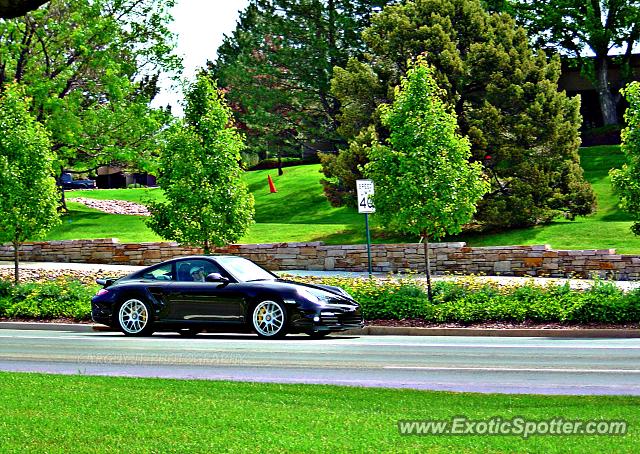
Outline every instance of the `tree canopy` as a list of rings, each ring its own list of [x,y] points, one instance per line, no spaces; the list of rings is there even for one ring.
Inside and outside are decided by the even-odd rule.
[[[537,46],[557,51],[570,57],[591,81],[598,93],[604,125],[619,123],[617,108],[620,98],[618,91],[623,85],[613,86],[609,79],[609,69],[610,55],[620,54],[623,71],[622,85],[630,74],[629,60],[634,49],[640,41],[640,0],[596,0],[592,1],[572,0],[506,0],[504,8],[513,14],[528,30]]]
[[[364,48],[360,33],[368,23],[373,12],[387,1],[299,0],[251,0],[249,6],[242,12],[237,26],[232,35],[227,36],[217,52],[217,60],[210,65],[211,73],[225,91],[240,127],[246,132],[248,151],[263,158],[267,155],[288,155],[299,156],[303,151],[332,150],[343,141],[336,132],[338,105],[329,88],[334,66],[345,64],[349,56],[360,54]]]
[[[417,0],[389,6],[372,18],[372,25],[363,32],[368,49],[363,60],[351,59],[344,68],[333,71],[332,90],[341,103],[340,130],[350,141],[350,147],[336,156],[324,156],[325,188],[331,201],[350,200],[355,188],[344,185],[336,168],[359,177],[369,147],[377,141],[388,138],[389,130],[380,120],[379,104],[393,102],[395,88],[407,71],[407,61],[423,53],[428,63],[435,69],[433,77],[446,94],[444,100],[457,115],[460,133],[469,136],[472,146],[472,161],[482,162],[493,187],[480,203],[476,219],[487,228],[526,226],[549,221],[562,213],[569,218],[590,213],[594,209],[595,197],[579,166],[579,100],[558,91],[557,83],[560,73],[560,60],[556,57],[549,59],[542,53],[535,53],[529,45],[527,34],[507,14],[487,14],[478,0]],[[349,153],[344,161],[349,168],[340,168],[343,153]]]
[[[634,82],[623,90],[629,105],[625,115],[627,126],[622,133],[622,144],[621,148],[626,158],[626,162],[621,169],[612,169],[610,173],[612,178],[612,184],[620,196],[620,206],[633,216],[634,222],[631,229],[636,235],[640,235],[640,83]]]
[[[233,125],[231,111],[225,104],[223,96],[207,76],[201,74],[186,94],[185,119],[175,123],[168,132],[160,158],[158,183],[165,193],[167,201],[149,204],[151,216],[148,221],[149,227],[164,238],[202,247],[207,255],[214,244],[220,246],[235,242],[245,234],[253,221],[254,209],[253,197],[241,179],[240,152],[244,146],[242,137]]]
[[[57,155],[57,174],[64,167],[96,168],[100,165],[114,163],[135,163],[143,167],[151,161],[150,155],[156,148],[154,141],[157,131],[168,119],[167,112],[150,109],[149,103],[157,91],[156,82],[160,71],[180,70],[180,61],[172,53],[173,45],[172,36],[167,27],[170,17],[168,12],[173,3],[159,0],[52,0],[44,6],[22,17],[0,22],[0,90],[13,80],[24,86],[31,100],[30,111],[49,130],[52,149]]]

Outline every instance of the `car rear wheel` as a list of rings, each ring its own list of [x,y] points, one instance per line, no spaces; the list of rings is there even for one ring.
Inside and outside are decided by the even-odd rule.
[[[278,338],[282,337],[286,334],[287,326],[287,316],[285,308],[283,304],[275,301],[266,300],[257,304],[253,311],[252,320],[253,327],[258,336],[265,338]]]
[[[148,336],[153,333],[151,316],[152,312],[149,304],[139,299],[131,298],[123,302],[119,309],[117,316],[118,325],[124,334],[130,336]]]

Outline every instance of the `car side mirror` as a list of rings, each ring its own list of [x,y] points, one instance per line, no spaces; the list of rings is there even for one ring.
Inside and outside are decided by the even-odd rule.
[[[225,284],[229,283],[229,279],[225,277],[218,273],[211,273],[206,276],[205,281],[208,282]]]

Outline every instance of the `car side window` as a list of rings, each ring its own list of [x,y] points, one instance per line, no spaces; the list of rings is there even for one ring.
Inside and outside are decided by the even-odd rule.
[[[144,280],[145,279],[163,281],[168,281],[173,280],[172,268],[172,264],[165,264],[165,265],[155,268],[149,271],[143,275]]]
[[[213,263],[207,260],[195,259],[187,260],[177,263],[177,280],[183,282],[205,282],[205,278],[208,274],[215,273],[220,273],[220,269]]]

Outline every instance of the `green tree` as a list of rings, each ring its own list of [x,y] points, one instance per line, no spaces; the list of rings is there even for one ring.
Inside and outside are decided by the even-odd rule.
[[[24,91],[16,84],[6,85],[4,92],[0,98],[0,175],[0,241],[12,242],[14,250],[15,283],[19,283],[19,246],[28,239],[37,237],[45,233],[58,222],[56,181],[51,175],[54,158],[47,133],[29,112],[30,101],[24,97]]]
[[[621,148],[626,157],[626,162],[621,169],[612,169],[610,172],[613,188],[620,194],[620,206],[633,216],[634,222],[631,228],[634,234],[640,235],[640,83],[634,81],[622,91],[629,103],[625,116],[627,126],[622,132],[622,144]]]
[[[227,37],[217,51],[217,60],[210,65],[210,71],[224,90],[241,128],[246,131],[248,150],[261,157],[279,155],[299,156],[302,151],[334,150],[344,142],[336,132],[339,105],[330,91],[330,83],[334,66],[346,64],[349,55],[360,55],[364,47],[360,34],[375,10],[390,1],[298,0],[252,0],[242,14],[233,35]]]
[[[32,99],[31,112],[50,132],[52,148],[57,157],[55,172],[59,176],[63,168],[74,168],[79,171],[91,171],[104,164],[131,164],[144,168],[152,163],[158,130],[168,121],[167,111],[150,109],[149,103],[157,91],[157,76],[162,71],[179,70],[180,62],[172,53],[172,35],[167,28],[170,17],[168,10],[174,2],[157,0],[51,0],[47,5],[22,17],[0,22],[0,92],[5,84],[15,81],[21,84]]]
[[[490,187],[483,175],[482,167],[478,162],[470,163],[470,142],[459,135],[455,114],[449,112],[441,98],[441,93],[424,58],[419,57],[415,65],[409,67],[407,75],[396,90],[393,104],[381,106],[381,121],[390,131],[388,145],[374,145],[370,153],[370,161],[366,166],[366,174],[372,178],[376,184],[375,200],[376,212],[382,223],[391,229],[403,233],[420,235],[424,241],[425,266],[428,284],[429,298],[432,299],[428,246],[429,238],[440,239],[447,235],[459,233],[463,224],[470,221],[476,209],[476,204]]]
[[[158,183],[164,191],[167,201],[148,205],[151,216],[148,221],[149,227],[164,238],[202,247],[207,255],[213,245],[221,246],[236,241],[245,234],[253,221],[254,209],[253,197],[241,179],[240,152],[244,146],[242,137],[231,123],[233,117],[222,96],[207,76],[201,74],[186,94],[185,118],[170,129],[160,159]]]
[[[482,162],[493,186],[479,204],[475,219],[486,228],[505,228],[529,226],[550,221],[560,214],[570,218],[591,213],[595,203],[594,193],[583,177],[578,155],[580,118],[578,98],[567,98],[565,92],[558,92],[557,82],[560,74],[559,58],[547,59],[543,53],[533,53],[526,32],[507,14],[486,14],[478,0],[416,0],[386,7],[372,19],[372,25],[363,32],[368,51],[362,61],[350,60],[344,69],[335,69],[331,89],[341,102],[340,131],[351,143],[351,154],[355,143],[358,156],[362,156],[372,135],[368,130],[373,125],[377,140],[385,140],[390,133],[380,119],[379,104],[393,102],[395,88],[407,70],[407,61],[422,53],[434,69],[433,77],[446,94],[444,101],[455,111],[461,133],[469,137],[472,145],[471,161]],[[356,188],[343,185],[340,175],[349,172],[358,175],[362,166],[346,168],[340,166],[339,157],[323,160],[329,198],[334,200],[351,198]],[[337,196],[329,194],[332,189],[345,191]],[[355,160],[342,160],[348,165]]]
[[[640,41],[640,0],[595,0],[591,1],[575,0],[507,0],[506,9],[516,16],[534,37],[536,44],[570,56],[577,65],[593,84],[598,94],[604,125],[619,123],[617,109],[620,97],[617,93],[620,86],[614,88],[609,79],[609,69],[610,55],[623,54],[617,59],[621,60],[623,70],[630,76],[629,60],[635,47]]]

